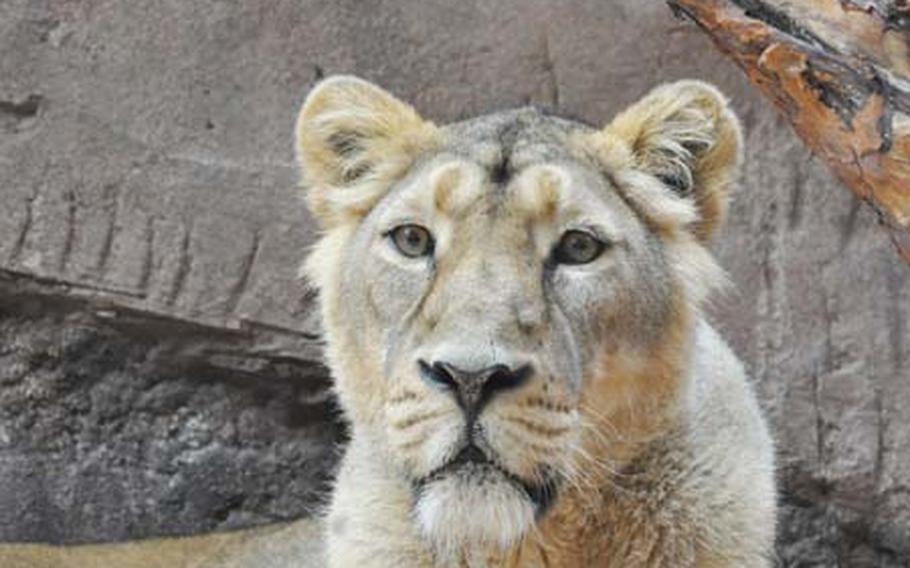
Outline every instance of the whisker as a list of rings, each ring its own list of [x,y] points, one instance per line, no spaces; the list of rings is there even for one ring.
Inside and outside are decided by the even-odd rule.
[[[501,420],[514,423],[519,425],[534,433],[551,438],[557,437],[565,434],[572,429],[567,426],[561,426],[551,427],[535,423],[525,418],[507,415],[501,417]]]
[[[412,391],[406,390],[394,395],[389,399],[388,404],[391,405],[397,405],[405,403],[410,401],[417,400],[420,398],[418,394]]]
[[[572,412],[572,406],[568,403],[561,402],[554,400],[549,400],[539,396],[532,396],[517,403],[517,405],[521,407],[533,408],[559,414],[568,414]]]
[[[552,443],[548,444],[527,440],[526,436],[522,436],[523,432],[518,432],[505,425],[501,425],[499,431],[507,437],[511,439],[521,446],[537,451],[542,454],[546,455],[550,455],[559,448],[558,444]]]
[[[393,421],[389,424],[394,428],[401,430],[406,430],[422,423],[447,414],[447,412],[443,410],[434,410],[423,414],[413,415],[397,421]]]

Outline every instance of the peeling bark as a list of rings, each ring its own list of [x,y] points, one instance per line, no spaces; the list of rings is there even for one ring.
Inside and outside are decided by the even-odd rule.
[[[910,2],[903,0],[667,0],[674,12],[690,18],[710,36],[718,48],[733,59],[787,118],[803,141],[824,160],[853,192],[875,210],[902,258],[910,264]]]

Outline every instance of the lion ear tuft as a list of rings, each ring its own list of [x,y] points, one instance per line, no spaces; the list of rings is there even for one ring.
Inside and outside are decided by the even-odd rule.
[[[625,142],[632,155],[634,167],[655,176],[668,192],[693,204],[696,212],[696,219],[691,228],[700,240],[707,242],[722,221],[726,211],[730,188],[735,180],[740,165],[742,141],[739,122],[731,110],[725,97],[714,87],[702,82],[689,80],[667,84],[656,88],[642,99],[618,115],[605,129],[606,133]]]
[[[326,224],[331,225],[340,218],[364,215],[382,197],[394,181],[405,173],[419,154],[434,140],[436,130],[433,124],[422,119],[413,108],[375,85],[352,76],[334,76],[320,82],[308,95],[299,113],[296,129],[296,149],[311,211]]]

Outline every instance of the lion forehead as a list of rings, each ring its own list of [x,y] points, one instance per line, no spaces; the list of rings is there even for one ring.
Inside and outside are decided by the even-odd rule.
[[[422,212],[426,214],[440,213],[451,218],[461,217],[481,200],[506,217],[521,217],[533,221],[552,217],[558,204],[580,199],[587,201],[593,196],[568,190],[582,186],[594,186],[598,190],[612,186],[603,175],[600,166],[592,160],[578,140],[594,130],[582,123],[548,115],[535,108],[530,107],[486,115],[442,127],[441,144],[426,151],[390,193],[380,216],[401,217],[402,211]]]
[[[446,126],[444,130],[445,149],[483,167],[493,181],[504,186],[515,174],[532,165],[545,162],[561,162],[578,159],[579,155],[572,146],[571,137],[573,133],[591,131],[585,124],[548,115],[535,108],[530,107],[487,115]]]

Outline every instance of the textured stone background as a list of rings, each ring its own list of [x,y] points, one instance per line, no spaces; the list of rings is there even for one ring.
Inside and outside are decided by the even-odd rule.
[[[910,557],[910,270],[897,259],[870,208],[853,199],[803,147],[771,108],[693,26],[674,20],[662,2],[573,0],[232,1],[1,0],[0,5],[0,541],[88,542],[207,531],[311,514],[334,461],[334,446],[343,436],[326,389],[311,295],[293,276],[314,228],[296,195],[290,136],[294,114],[305,92],[321,75],[349,71],[381,83],[439,122],[531,102],[599,123],[661,81],[692,76],[718,83],[730,96],[746,127],[748,161],[728,226],[715,247],[736,286],[715,308],[715,319],[748,365],[774,426],[780,450],[783,512],[779,548],[783,566],[908,566]]]

